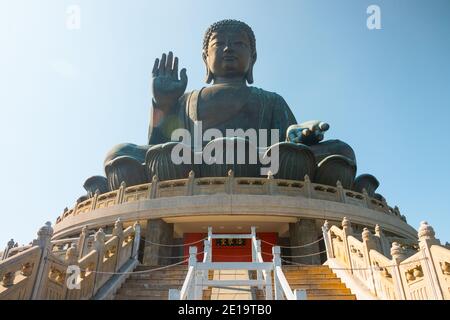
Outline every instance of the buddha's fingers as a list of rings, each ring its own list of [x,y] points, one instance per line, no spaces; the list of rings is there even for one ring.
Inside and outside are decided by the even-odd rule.
[[[155,77],[159,76],[158,75],[159,71],[158,66],[159,68],[159,60],[160,59],[156,58],[154,64],[152,72],[152,76]]]
[[[166,53],[162,54],[162,56],[159,67],[159,76],[164,76],[166,72],[165,68],[166,66],[166,54],[164,54]]]
[[[165,69],[166,70],[166,74],[170,76],[172,75],[173,67],[173,52],[169,51],[169,52]]]
[[[186,70],[187,69],[183,68],[180,73],[180,79],[184,87],[188,86],[187,85],[188,79],[187,75]]]
[[[327,131],[329,128],[330,127],[328,123],[324,122],[321,122],[318,126],[319,129],[323,132]]]
[[[173,69],[172,73],[172,77],[176,80],[178,80],[178,59],[179,58],[175,57]]]

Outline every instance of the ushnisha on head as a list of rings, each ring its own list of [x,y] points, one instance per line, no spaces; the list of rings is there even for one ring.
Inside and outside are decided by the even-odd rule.
[[[211,25],[206,31],[203,42],[203,59],[205,63],[207,72],[206,81],[208,83],[214,82],[215,84],[233,81],[242,81],[253,84],[253,66],[257,59],[255,35],[250,27],[243,22],[236,20],[229,19],[222,20]]]

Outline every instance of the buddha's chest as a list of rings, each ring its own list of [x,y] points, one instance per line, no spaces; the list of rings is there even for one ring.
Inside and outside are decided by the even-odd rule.
[[[202,119],[206,120],[210,118],[220,117],[224,117],[224,115],[235,115],[245,113],[250,112],[254,109],[249,101],[250,95],[250,88],[246,87],[241,88],[215,87],[210,87],[208,88],[204,88],[201,92],[198,99],[198,106],[197,111],[199,119]]]

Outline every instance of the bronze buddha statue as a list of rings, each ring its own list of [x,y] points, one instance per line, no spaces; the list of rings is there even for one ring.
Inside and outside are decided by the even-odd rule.
[[[302,179],[307,173],[312,181],[333,185],[339,180],[346,189],[352,187],[356,173],[356,160],[352,147],[339,140],[322,141],[330,125],[320,121],[309,121],[299,125],[288,105],[280,95],[251,86],[253,82],[253,70],[257,57],[255,36],[251,28],[245,23],[235,20],[222,20],[210,26],[204,36],[202,56],[206,67],[206,83],[210,85],[191,92],[185,92],[188,80],[186,69],[178,70],[179,59],[170,52],[155,60],[152,75],[152,89],[153,93],[151,118],[149,128],[148,145],[121,144],[113,148],[108,154],[105,160],[105,169],[110,191],[117,189],[123,180],[128,185],[148,182],[155,173],[161,180],[168,179],[185,178],[191,169],[201,176],[210,171],[204,164],[197,166],[173,166],[168,156],[170,149],[179,142],[171,140],[172,131],[181,128],[193,132],[194,123],[201,120],[203,132],[214,127],[225,135],[226,129],[268,129],[279,129],[279,141],[270,141],[270,147],[266,154],[275,146],[279,147],[280,157],[280,169],[275,177],[289,179]],[[241,175],[259,176],[255,171],[242,170]]]

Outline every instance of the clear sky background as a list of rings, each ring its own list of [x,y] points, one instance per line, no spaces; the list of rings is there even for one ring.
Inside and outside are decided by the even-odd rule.
[[[421,220],[427,220],[434,228],[440,241],[450,241],[450,131],[450,0],[292,1],[158,1],[42,0],[38,1],[0,0],[0,9],[0,248],[12,237],[24,245],[36,237],[36,231],[48,220],[54,223],[65,207],[72,207],[78,197],[85,193],[82,184],[91,175],[103,174],[103,158],[111,147],[121,142],[146,143],[151,101],[150,82],[153,59],[172,49],[188,72],[188,90],[203,87],[205,71],[201,57],[203,34],[210,24],[225,17],[246,21],[256,33],[258,57],[254,72],[255,86],[278,93],[284,97],[299,122],[314,119],[326,120],[332,126],[325,138],[341,139],[354,147],[358,162],[358,173],[373,173],[381,183],[378,192],[385,196],[391,206],[397,205],[413,227],[417,228]],[[73,3],[81,7],[81,29],[72,31],[66,28],[66,8]],[[381,7],[382,30],[368,30],[366,8],[373,3]]]

